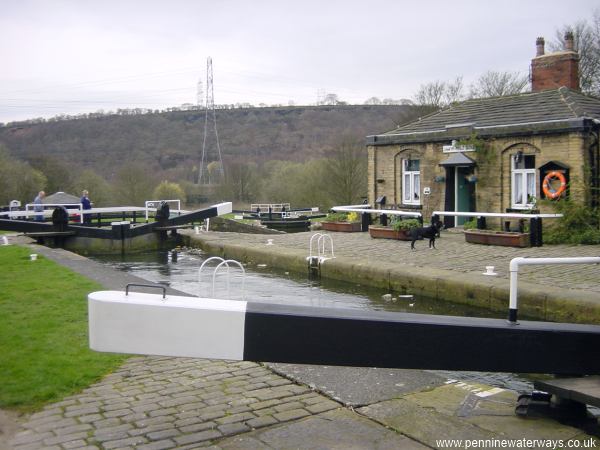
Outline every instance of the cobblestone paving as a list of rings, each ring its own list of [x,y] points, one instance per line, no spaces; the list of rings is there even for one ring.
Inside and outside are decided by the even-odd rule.
[[[509,279],[509,261],[516,257],[565,257],[600,256],[600,246],[592,245],[569,246],[564,245],[523,248],[479,245],[466,243],[461,232],[443,231],[440,239],[436,240],[436,249],[428,249],[427,241],[416,242],[416,250],[410,250],[410,242],[384,239],[373,239],[366,233],[327,233],[333,237],[335,255],[359,259],[364,262],[378,262],[407,265],[424,268],[442,269],[456,272],[480,274],[485,271],[485,266],[494,265],[499,278]],[[591,291],[600,293],[600,271],[598,265],[579,265],[525,266],[519,269],[519,280],[550,286]],[[202,239],[213,240],[222,240],[230,244],[261,246],[267,244],[267,238],[273,240],[273,244],[292,249],[303,250],[308,257],[311,232],[265,236],[259,235],[211,232],[202,235]]]
[[[11,443],[15,450],[52,449],[117,449],[132,448],[143,449],[196,448],[210,445],[214,440],[269,426],[288,422],[339,408],[340,404],[272,372],[259,364],[248,362],[234,362],[162,357],[133,357],[116,372],[89,388],[60,402],[48,405],[45,409],[31,416]]]

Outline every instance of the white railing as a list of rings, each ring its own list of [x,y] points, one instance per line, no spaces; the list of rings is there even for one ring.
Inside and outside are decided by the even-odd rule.
[[[407,216],[416,217],[422,217],[422,214],[420,212],[385,209],[371,209],[369,205],[360,204],[362,205],[358,205],[338,206],[331,208],[333,211],[340,212],[352,212],[372,214],[387,215]]]
[[[75,214],[79,214],[80,218],[79,219],[82,224],[83,222],[83,206],[80,202],[79,204],[73,203],[64,204],[54,203],[44,203],[40,204],[32,203],[25,204],[25,211],[10,211],[3,214],[8,216],[9,218],[20,217],[27,217],[43,215],[45,217],[51,217],[54,209],[58,207],[64,207],[67,211],[69,215]],[[79,208],[66,208],[68,206],[73,206],[78,204]],[[43,211],[35,211],[35,209],[40,207],[43,208]],[[47,207],[53,210],[46,211]]]
[[[230,271],[230,264],[238,266],[241,270],[242,277],[241,286],[242,301],[245,295],[245,270],[242,264],[235,260],[226,260],[220,257],[215,256],[207,259],[202,263],[199,269],[198,274],[199,291],[198,296],[203,298],[203,292],[200,291],[202,287],[201,283],[202,281],[202,275],[203,271],[208,264],[208,263],[217,261],[218,265],[213,269],[211,291],[211,297],[215,298],[215,291],[216,279],[219,269],[225,267],[227,271],[226,273],[227,299],[231,299],[230,290],[230,280],[231,276]]]
[[[78,214],[82,217],[83,214],[121,213],[126,212],[143,212],[147,209],[143,207],[128,206],[120,207],[102,207],[89,209],[85,209],[85,211],[82,206],[78,209],[67,208],[67,212],[70,214]],[[41,211],[17,210],[13,211],[1,212],[0,215],[11,218],[24,217],[31,217],[42,214],[45,217],[51,217],[54,209],[46,209],[48,210]],[[64,205],[56,204],[43,204],[44,207],[48,206],[53,208]],[[29,204],[25,207],[32,205],[36,206],[34,204]],[[81,217],[80,221],[84,221]]]
[[[469,212],[447,211],[433,211],[432,215],[444,216],[467,217],[486,217],[509,218],[522,218],[526,219],[537,218],[558,218],[564,216],[561,214],[536,214],[514,213],[499,213],[477,212]]]
[[[289,211],[291,208],[289,203],[279,203],[277,204],[251,204],[250,208],[251,212],[256,213],[267,213],[270,211],[273,213],[278,213],[284,211]]]
[[[576,257],[542,258],[532,258],[518,257],[512,259],[509,264],[510,280],[509,309],[509,320],[512,324],[517,322],[518,305],[518,271],[520,266],[527,265],[546,265],[569,264],[600,264],[600,257]]]

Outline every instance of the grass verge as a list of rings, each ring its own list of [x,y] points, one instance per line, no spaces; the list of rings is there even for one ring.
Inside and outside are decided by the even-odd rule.
[[[12,408],[24,412],[32,411],[51,401],[56,401],[67,395],[77,392],[98,380],[125,360],[127,356],[92,352],[88,346],[87,293],[101,289],[100,285],[41,256],[35,261],[29,261],[30,249],[13,245],[0,247],[0,344],[0,408]]]

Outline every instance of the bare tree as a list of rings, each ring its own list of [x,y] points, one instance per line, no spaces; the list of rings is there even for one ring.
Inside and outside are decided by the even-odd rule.
[[[371,97],[364,102],[365,105],[381,105],[382,103],[382,101],[377,97]]]
[[[529,80],[528,75],[517,72],[506,72],[488,71],[478,78],[479,79],[470,86],[470,97],[475,98],[504,96],[518,94],[524,92],[529,84]]]
[[[462,76],[458,76],[451,82],[437,80],[432,82],[421,85],[415,96],[415,102],[419,105],[424,106],[428,106],[437,108],[441,108],[460,101],[464,98],[463,90],[464,88]]]
[[[88,190],[94,207],[105,206],[112,204],[112,191],[111,187],[105,179],[91,169],[85,169],[79,173],[79,175],[74,182],[74,194],[79,195],[84,190]]]
[[[556,30],[556,35],[555,40],[549,43],[549,48],[553,51],[562,51],[565,47],[564,37],[567,32],[572,32],[574,39],[574,47],[578,52],[580,56],[579,70],[580,76],[580,85],[582,92],[594,95],[600,95],[600,9],[596,9],[590,22],[586,21],[579,21],[572,25],[566,25]]]
[[[446,88],[446,82],[437,80],[436,81],[424,84],[421,84],[415,96],[415,102],[420,105],[425,105],[440,108],[445,105],[444,101]]]
[[[156,183],[153,177],[148,175],[153,173],[148,167],[131,162],[123,165],[117,174],[114,182],[115,194],[120,205],[135,205],[140,206],[144,204],[144,201],[149,199],[155,187]]]
[[[235,200],[239,200],[249,202],[258,197],[259,189],[259,179],[257,165],[254,163],[241,160],[227,163],[227,170],[224,184],[228,195]]]
[[[358,203],[366,194],[367,188],[366,184],[367,172],[367,159],[363,144],[353,139],[345,136],[334,148],[329,154],[325,164],[328,181],[327,186],[327,190],[334,204],[341,205],[348,205]]]
[[[321,103],[323,105],[341,105],[348,104],[345,102],[340,100],[338,95],[333,93],[330,93],[325,95]]]
[[[464,99],[464,91],[463,77],[458,75],[453,82],[446,82],[445,97],[446,104],[451,104],[459,102]]]

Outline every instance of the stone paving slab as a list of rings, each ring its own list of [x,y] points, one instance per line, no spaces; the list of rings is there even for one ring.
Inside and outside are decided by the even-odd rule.
[[[402,369],[366,368],[323,366],[274,363],[266,363],[268,367],[294,380],[326,394],[327,396],[348,406],[354,407],[366,405],[401,396],[407,393],[428,390],[446,383],[446,378],[432,373],[418,370]]]
[[[344,409],[337,410],[314,416],[285,425],[275,426],[218,441],[211,449],[355,449],[398,450],[396,449],[417,450],[429,448],[417,442],[352,412]]]
[[[517,392],[482,385],[477,383],[451,382],[431,390],[407,394],[401,398],[378,403],[361,408],[357,411],[415,440],[435,448],[440,448],[439,441],[443,439],[468,440],[517,440],[524,439],[545,441],[550,440],[571,440],[588,441],[594,438],[573,427],[561,424],[549,418],[535,417],[520,418],[513,413],[517,398]],[[600,445],[600,441],[596,440],[596,446]],[[517,446],[507,446],[512,449]],[[458,446],[454,448],[465,448]]]

